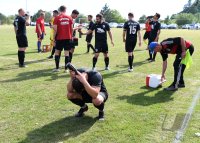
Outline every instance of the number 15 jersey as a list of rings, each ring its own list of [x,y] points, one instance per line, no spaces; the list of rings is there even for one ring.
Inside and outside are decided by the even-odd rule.
[[[126,30],[126,40],[129,40],[127,39],[132,40],[137,39],[137,33],[140,29],[140,27],[139,23],[133,20],[128,20],[130,21],[126,21],[124,24],[124,28],[123,26],[124,30],[125,32]]]

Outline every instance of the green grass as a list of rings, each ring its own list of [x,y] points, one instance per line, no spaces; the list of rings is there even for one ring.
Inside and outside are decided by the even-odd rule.
[[[72,143],[77,142],[98,143],[102,142],[111,143],[165,143],[172,142],[189,107],[191,103],[193,96],[197,91],[200,85],[200,67],[198,64],[200,60],[199,40],[200,32],[191,30],[162,30],[160,40],[170,37],[181,36],[189,40],[194,44],[195,50],[193,57],[194,63],[191,68],[185,71],[185,79],[187,88],[178,90],[177,92],[164,92],[163,88],[151,89],[145,87],[145,76],[152,73],[160,74],[162,62],[160,54],[157,58],[155,63],[149,63],[144,60],[148,57],[145,44],[141,47],[136,47],[135,51],[134,72],[130,73],[127,72],[128,63],[127,62],[127,55],[124,51],[124,44],[122,41],[122,29],[112,29],[114,39],[115,47],[111,47],[109,39],[110,61],[110,65],[111,71],[103,71],[104,66],[103,55],[100,55],[97,65],[97,69],[101,71],[107,88],[110,95],[105,107],[106,120],[102,123],[94,119],[98,112],[96,108],[89,104],[89,110],[84,118],[78,119],[73,117],[74,113],[78,111],[79,107],[73,104],[66,99],[66,84],[69,79],[69,75],[63,72],[64,68],[60,73],[51,73],[52,69],[55,67],[54,60],[49,60],[46,58],[51,53],[44,53],[40,54],[36,53],[36,35],[34,32],[34,27],[27,27],[29,46],[26,55],[26,62],[29,68],[18,68],[17,51],[17,46],[14,33],[12,26],[0,26],[0,32],[1,49],[0,58],[0,128],[0,142],[5,143],[13,143],[17,142],[26,143],[55,143],[59,142]],[[182,141],[185,143],[198,143],[200,139],[193,134],[200,131],[200,126],[199,122],[200,118],[200,107],[199,101]],[[79,46],[76,50],[73,60],[73,64],[77,67],[86,67],[91,68],[93,54],[84,54],[86,50],[85,36],[79,40]],[[173,79],[173,61],[176,56],[170,55],[166,74],[167,82],[163,84],[163,87],[170,85]],[[43,44],[49,44],[49,33],[48,31]],[[61,66],[64,66],[64,56],[61,59]]]

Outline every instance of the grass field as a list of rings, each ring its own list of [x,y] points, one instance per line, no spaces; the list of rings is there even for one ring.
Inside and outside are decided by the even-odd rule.
[[[122,41],[122,29],[112,29],[114,39],[115,47],[110,47],[110,71],[103,71],[104,67],[103,55],[101,55],[97,64],[97,69],[101,71],[106,85],[110,95],[105,107],[105,121],[101,122],[94,119],[99,112],[89,103],[89,109],[85,117],[78,119],[73,116],[80,108],[73,104],[66,99],[66,84],[69,79],[68,73],[64,73],[64,68],[58,73],[52,73],[52,69],[55,67],[54,60],[48,60],[49,53],[42,53],[38,54],[36,50],[36,35],[34,32],[34,27],[27,27],[27,31],[29,43],[29,47],[26,54],[26,63],[29,68],[18,68],[17,51],[17,46],[14,33],[12,26],[0,26],[0,41],[1,45],[0,60],[0,131],[0,143],[56,143],[60,142],[69,143],[148,143],[168,143],[173,141],[177,132],[190,105],[193,97],[197,92],[200,85],[200,65],[199,67],[200,59],[200,44],[199,39],[200,35],[200,31],[186,30],[162,30],[160,40],[170,37],[181,36],[189,40],[194,44],[195,50],[193,57],[194,63],[191,68],[185,71],[186,88],[173,92],[169,92],[163,91],[163,88],[154,89],[145,87],[145,76],[152,73],[160,74],[162,62],[160,55],[157,55],[156,62],[149,63],[144,60],[148,57],[145,44],[141,47],[137,46],[135,50],[134,71],[130,73],[127,72],[128,64],[127,59],[127,55],[124,51],[124,44]],[[182,140],[183,143],[196,143],[200,142],[200,138],[196,137],[195,133],[200,131],[200,107],[199,100]],[[73,64],[77,67],[84,67],[91,68],[92,64],[92,50],[90,54],[85,54],[86,50],[85,36],[79,40],[79,46],[76,50],[73,60]],[[166,74],[167,82],[163,84],[163,87],[169,86],[173,79],[173,61],[176,56],[170,55]],[[49,28],[48,31],[43,44],[49,44]],[[64,56],[61,59],[61,66],[64,66]]]

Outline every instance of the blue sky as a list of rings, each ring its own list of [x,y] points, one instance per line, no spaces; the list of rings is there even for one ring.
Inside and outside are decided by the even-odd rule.
[[[70,14],[73,9],[77,9],[81,13],[86,15],[91,14],[95,16],[102,8],[105,4],[106,2],[110,8],[118,10],[124,18],[127,18],[127,13],[129,12],[133,12],[135,16],[135,19],[138,20],[140,16],[144,15],[142,14],[148,15],[152,15],[157,12],[161,14],[161,19],[163,19],[168,15],[170,16],[175,13],[180,12],[183,8],[184,4],[185,4],[189,1],[187,0],[122,0],[69,0],[18,0],[0,0],[0,12],[6,15],[11,15],[16,14],[19,8],[23,8],[28,11],[29,11],[31,15],[32,15],[40,9],[42,9],[48,11],[53,11],[54,9],[58,9],[59,5],[64,5],[68,8],[67,13]]]

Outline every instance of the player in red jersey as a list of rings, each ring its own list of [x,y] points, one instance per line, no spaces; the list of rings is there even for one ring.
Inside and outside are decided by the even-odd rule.
[[[72,38],[73,26],[73,21],[71,17],[72,16],[66,15],[66,7],[61,5],[59,9],[60,13],[57,17],[55,17],[53,28],[54,28],[54,40],[56,45],[55,58],[56,69],[52,70],[55,72],[58,72],[59,70],[59,64],[61,52],[63,49],[64,47],[65,55],[65,71],[67,71],[67,69],[66,64],[70,61],[69,52],[71,47],[70,46],[70,42]]]
[[[44,11],[41,11],[40,16],[36,21],[36,31],[38,40],[37,43],[38,53],[41,52],[41,43],[44,37],[45,31],[44,23],[45,13]]]

